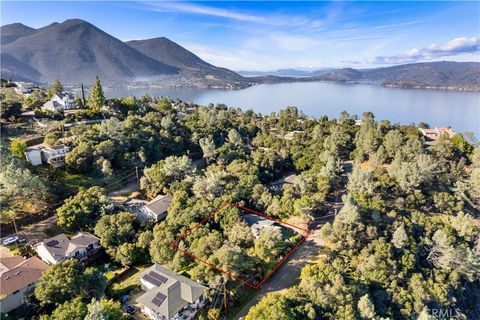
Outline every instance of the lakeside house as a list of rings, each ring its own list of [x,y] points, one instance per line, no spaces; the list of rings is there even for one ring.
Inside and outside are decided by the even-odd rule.
[[[48,269],[48,265],[37,257],[33,257],[28,259],[18,256],[12,256],[10,257],[4,257],[0,258],[0,310],[3,314],[9,312],[19,307],[26,302],[26,297],[33,289],[36,282],[40,279],[43,272]]]
[[[48,164],[55,168],[65,165],[65,155],[70,151],[70,147],[62,144],[48,147],[42,144],[34,146],[28,147],[25,152],[25,155],[28,162],[35,166],[40,165],[44,163]]]
[[[35,250],[41,259],[48,264],[56,264],[71,258],[76,258],[83,262],[87,262],[89,260],[99,252],[101,248],[99,242],[99,238],[91,234],[83,232],[79,232],[70,239],[63,233],[43,241],[35,246]]]
[[[159,195],[142,207],[139,212],[138,218],[142,221],[152,221],[157,222],[164,219],[166,216],[169,208],[173,199],[172,195],[166,194],[168,195]]]
[[[14,89],[17,94],[24,95],[28,96],[36,90],[40,89],[39,87],[30,82],[14,82],[16,86]]]
[[[145,293],[138,297],[136,301],[140,306],[141,311],[151,319],[158,320],[171,320],[169,319],[182,320],[193,319],[199,310],[205,303],[206,299],[204,295],[206,287],[188,278],[178,274],[158,264],[154,264],[143,272],[141,273],[140,278],[141,288]]]
[[[451,128],[442,127],[440,128],[434,128],[432,129],[428,128],[424,128],[426,129],[420,128],[419,130],[423,136],[427,138],[432,140],[436,140],[440,138],[441,136],[445,134],[450,138],[452,138],[457,133]]]
[[[77,107],[77,106],[72,95],[66,92],[63,92],[58,94],[54,94],[50,100],[45,103],[42,107],[42,110],[46,110],[54,112],[55,111],[59,111],[78,108]]]

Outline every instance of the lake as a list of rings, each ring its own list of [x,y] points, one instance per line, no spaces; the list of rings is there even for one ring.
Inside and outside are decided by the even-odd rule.
[[[413,123],[426,122],[432,127],[450,126],[457,132],[469,131],[474,133],[476,137],[480,138],[480,92],[447,91],[441,90],[388,88],[375,84],[344,84],[324,82],[298,82],[296,83],[264,84],[255,86],[240,90],[206,89],[165,89],[153,88],[131,89],[118,89],[107,91],[106,94],[109,98],[133,95],[138,97],[147,94],[157,96],[167,96],[204,105],[211,103],[222,103],[232,107],[238,107],[245,110],[250,109],[263,114],[268,114],[289,106],[296,106],[306,114],[317,118],[326,115],[330,117],[337,117],[342,110],[361,116],[364,111],[370,111],[374,113],[377,120],[386,119],[394,123],[409,124]]]

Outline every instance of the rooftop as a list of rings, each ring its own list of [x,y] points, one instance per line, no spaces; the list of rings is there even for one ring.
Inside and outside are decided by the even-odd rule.
[[[7,295],[26,286],[39,280],[42,274],[49,266],[37,257],[33,257],[25,260],[23,257],[18,257],[23,261],[17,260],[18,264],[15,266],[11,265],[11,267],[6,270],[1,272],[0,289],[0,295]]]
[[[189,304],[195,302],[205,291],[206,287],[192,280],[178,274],[158,264],[154,264],[143,272],[140,278],[154,286],[138,298],[137,302],[143,305],[168,319],[170,319],[182,309]]]
[[[174,196],[167,194],[169,195],[159,195],[151,201],[146,204],[145,207],[155,214],[159,215],[167,211],[171,204],[173,197]]]
[[[98,242],[100,240],[97,237],[88,233],[84,233],[80,232],[73,237],[70,241],[67,236],[63,233],[51,238],[45,240],[37,245],[38,246],[43,245],[48,252],[55,258],[60,258],[65,257],[69,254],[81,248],[84,248],[91,244]]]

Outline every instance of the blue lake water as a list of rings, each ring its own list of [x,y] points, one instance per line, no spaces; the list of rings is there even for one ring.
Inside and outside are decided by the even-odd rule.
[[[167,96],[206,105],[210,103],[223,103],[231,107],[238,107],[245,110],[250,109],[263,114],[268,114],[289,106],[296,106],[306,114],[317,118],[326,115],[330,117],[338,117],[339,113],[344,110],[350,113],[360,115],[367,110],[374,113],[377,120],[386,119],[394,123],[409,124],[413,123],[426,122],[432,127],[450,126],[457,132],[469,131],[474,133],[476,137],[480,138],[480,92],[472,92],[416,89],[387,88],[374,84],[345,84],[321,82],[300,82],[296,83],[264,84],[255,86],[240,90],[204,89],[163,89],[153,88],[131,89],[121,89],[106,91],[108,98],[134,95],[138,97],[145,94],[160,96]]]

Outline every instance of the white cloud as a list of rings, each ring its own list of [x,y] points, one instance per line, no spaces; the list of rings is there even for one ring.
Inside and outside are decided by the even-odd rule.
[[[428,61],[444,57],[478,53],[480,52],[480,39],[475,37],[467,38],[469,37],[460,37],[462,38],[457,38],[442,44],[433,44],[421,49],[414,48],[408,51],[398,55],[384,56],[378,56],[374,58],[373,63],[378,64],[392,64],[409,63],[421,61]]]

